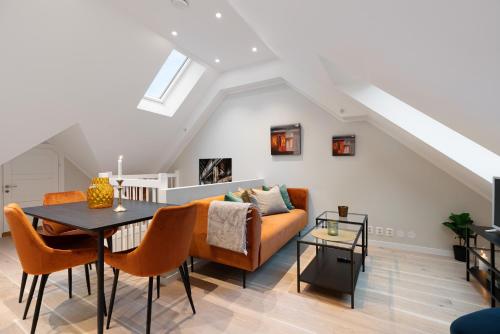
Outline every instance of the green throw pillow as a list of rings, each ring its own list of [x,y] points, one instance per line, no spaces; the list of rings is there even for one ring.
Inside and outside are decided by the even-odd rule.
[[[224,201],[235,202],[243,202],[243,200],[242,199],[231,192],[227,192],[224,197]]]
[[[285,184],[281,184],[283,185],[279,185],[279,189],[282,197],[285,204],[289,210],[295,209],[295,208],[291,202],[289,195],[287,191],[287,188]],[[270,187],[263,185],[262,188],[264,191],[268,191],[273,187]]]

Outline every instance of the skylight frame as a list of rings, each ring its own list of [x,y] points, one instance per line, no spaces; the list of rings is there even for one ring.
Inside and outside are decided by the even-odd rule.
[[[160,98],[152,96],[148,96],[147,93],[149,86],[143,97],[146,100],[152,101],[158,103],[164,103],[166,98],[168,94],[171,89],[182,75],[185,70],[191,62],[191,58],[187,56],[175,49],[173,49],[165,61],[166,63],[173,52],[176,52],[184,56],[185,58],[184,62],[180,65],[176,72],[172,77],[170,81],[165,87],[162,92]],[[151,86],[156,78],[156,75],[155,77],[150,85]],[[165,63],[161,66],[163,67]],[[157,74],[158,75],[159,71]]]

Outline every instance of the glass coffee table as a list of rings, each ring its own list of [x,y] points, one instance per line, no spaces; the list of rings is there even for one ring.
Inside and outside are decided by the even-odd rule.
[[[297,240],[297,290],[300,294],[300,281],[319,287],[351,295],[351,308],[354,308],[354,292],[360,270],[365,270],[365,258],[367,254],[368,237],[367,239],[368,215],[364,214],[349,213],[347,217],[340,217],[336,211],[325,211],[317,217],[315,226],[306,232],[302,237]],[[315,246],[316,254],[314,258],[301,273],[300,264],[300,252],[302,244]],[[338,236],[332,236],[328,234],[328,227],[330,223],[330,230],[338,229]]]

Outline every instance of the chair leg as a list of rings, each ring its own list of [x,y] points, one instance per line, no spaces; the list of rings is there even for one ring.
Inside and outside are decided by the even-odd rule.
[[[242,270],[242,279],[243,287],[245,290],[246,286],[246,271],[244,270]]]
[[[72,268],[68,268],[68,289],[69,297],[71,300],[72,296]]]
[[[25,307],[24,313],[23,316],[23,320],[25,320],[27,316],[35,289],[37,284],[38,279],[38,275],[35,275],[33,278],[27,301]]]
[[[107,322],[106,329],[109,329],[110,325],[111,318],[114,305],[115,298],[118,280],[119,274],[119,269],[115,269],[115,273],[114,277],[112,290],[109,307],[109,313],[107,317]]]
[[[91,295],[91,288],[90,281],[89,268],[90,264],[85,264],[84,266],[85,270],[86,282],[88,293],[88,295]]]
[[[192,309],[193,314],[196,314],[196,312],[192,298],[191,292],[191,288],[189,280],[189,272],[187,267],[187,263],[186,262],[178,268],[185,288],[186,293]]]
[[[152,303],[152,299],[153,281],[153,277],[149,277],[148,296],[147,315],[146,333],[149,334],[150,334],[151,324],[151,319]]]
[[[49,275],[47,274],[43,274],[45,275],[42,275],[39,287],[38,295],[35,308],[31,329],[31,334],[35,333],[38,320],[44,291],[47,280]]]
[[[113,251],[113,241],[112,237],[107,237],[109,238],[106,238],[108,248],[112,253]],[[115,268],[111,267],[113,271],[114,274],[115,272]]]
[[[192,272],[194,272],[194,260],[193,256],[190,256],[191,271]]]
[[[183,267],[186,279],[186,284],[188,285],[189,291],[190,296],[191,294],[191,286],[189,276],[189,272],[187,264],[187,262],[186,260],[183,264]]]
[[[159,274],[156,278],[156,282],[157,294],[157,298],[160,298],[160,277]]]
[[[113,248],[113,241],[112,237],[108,237],[107,239],[106,237],[107,245],[108,247],[111,252],[112,252]]]
[[[23,271],[22,276],[20,291],[19,298],[19,303],[22,303],[23,296],[27,279],[28,275],[25,271],[24,273]]]

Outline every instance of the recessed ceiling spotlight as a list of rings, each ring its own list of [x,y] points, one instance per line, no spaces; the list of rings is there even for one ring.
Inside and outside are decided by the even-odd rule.
[[[252,47],[251,51],[252,49],[252,53],[253,51],[254,53],[258,52],[258,48],[256,47]]]
[[[178,32],[177,31],[173,31],[172,30],[171,35],[175,37],[178,36]]]
[[[214,62],[216,63],[220,63],[220,59],[219,58],[215,58]]]
[[[222,15],[221,12],[217,12],[216,11],[215,16],[217,19],[221,19]]]

